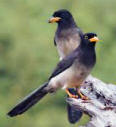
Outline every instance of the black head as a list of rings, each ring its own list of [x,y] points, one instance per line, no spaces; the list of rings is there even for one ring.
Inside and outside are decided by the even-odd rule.
[[[96,57],[95,46],[96,42],[98,42],[99,38],[98,40],[97,34],[93,33],[87,33],[81,36],[81,40],[82,40],[80,45],[80,49],[82,52],[82,56],[80,58],[81,63],[82,63],[86,66],[92,68],[94,65],[96,61]],[[78,48],[77,49],[78,51]]]
[[[88,41],[88,43],[95,43],[99,41],[98,36],[97,38],[97,34],[93,33],[85,33],[84,35],[84,39]]]
[[[68,11],[63,9],[64,10],[59,10],[55,12],[54,11],[53,17],[59,17],[63,20],[70,20],[72,18],[72,14]]]
[[[63,10],[59,10],[55,12],[54,13],[52,16],[53,17],[49,19],[49,23],[54,23],[54,22],[58,23],[58,24],[63,26],[64,27],[76,26],[76,25],[72,16],[72,15],[68,10],[62,9]]]

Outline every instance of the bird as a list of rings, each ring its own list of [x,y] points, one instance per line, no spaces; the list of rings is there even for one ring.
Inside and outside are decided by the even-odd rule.
[[[55,11],[52,16],[48,21],[50,23],[56,23],[58,24],[57,29],[55,33],[54,42],[54,44],[57,48],[60,58],[61,61],[65,56],[69,55],[72,51],[78,47],[81,41],[80,35],[83,35],[83,33],[81,29],[79,28],[74,20],[73,16],[72,15],[69,11],[65,9],[60,9],[62,10]]]
[[[47,21],[50,23],[57,23],[57,29],[55,33],[54,42],[54,44],[56,47],[61,60],[69,54],[80,45],[81,40],[80,35],[83,35],[84,34],[80,28],[79,28],[74,19],[72,15],[68,10],[64,9],[60,9],[60,10],[55,11],[52,15],[50,19]],[[68,118],[69,122],[73,124],[77,122],[78,122],[82,115],[83,114],[81,110],[79,108],[78,110],[71,106],[72,105],[67,104],[67,108]],[[73,88],[74,89],[69,89],[70,93],[71,93],[75,95],[78,93],[74,93],[75,89]]]
[[[88,33],[81,36],[81,42],[79,47],[78,47],[71,53],[59,62],[51,75],[46,83],[45,83],[30,94],[19,103],[12,109],[8,112],[8,115],[11,117],[22,114],[39,101],[46,95],[49,93],[51,93],[55,92],[59,89],[61,88],[65,89],[68,94],[70,97],[74,97],[67,90],[68,88],[77,87],[79,88],[82,85],[86,78],[90,73],[96,62],[96,58],[95,45],[99,40],[96,34],[94,33]],[[79,92],[81,91],[76,91]]]

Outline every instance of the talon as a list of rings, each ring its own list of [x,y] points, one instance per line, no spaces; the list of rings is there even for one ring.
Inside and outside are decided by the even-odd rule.
[[[90,99],[86,96],[84,96],[80,98],[82,98],[82,100],[88,100]]]
[[[76,95],[74,95],[69,92],[68,88],[66,88],[66,92],[70,98],[78,98],[78,96]]]
[[[76,95],[70,94],[69,97],[72,98],[76,98],[77,100],[78,96]]]
[[[89,98],[81,93],[80,89],[79,88],[77,92],[82,100],[91,100]]]

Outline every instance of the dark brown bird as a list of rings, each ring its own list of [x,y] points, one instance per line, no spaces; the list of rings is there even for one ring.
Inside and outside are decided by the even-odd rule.
[[[95,45],[98,40],[97,35],[93,33],[88,33],[83,36],[81,36],[81,42],[79,46],[71,53],[67,56],[61,61],[58,64],[56,68],[52,74],[51,75],[47,83],[44,84],[39,88],[33,92],[13,108],[8,114],[8,115],[12,117],[23,113],[39,101],[47,94],[53,92],[57,91],[60,88],[64,88],[66,89],[72,87],[80,87],[90,73],[96,62],[96,56],[95,49]],[[68,92],[69,96],[71,95]]]
[[[80,36],[81,35],[83,35],[82,31],[80,29],[76,24],[72,15],[69,11],[62,9],[63,10],[59,10],[55,12],[54,13],[52,17],[52,18],[49,19],[49,23],[56,23],[58,24],[54,39],[54,43],[57,48],[60,58],[60,60],[64,58],[65,56],[69,55],[72,51],[78,47],[81,41]]]
[[[83,33],[80,28],[79,28],[74,20],[73,16],[72,15],[68,10],[62,9],[63,10],[59,10],[53,13],[52,17],[49,19],[49,23],[56,23],[58,24],[54,39],[54,43],[57,48],[60,58],[60,60],[61,60],[69,54],[80,45],[81,40],[80,35],[83,35]],[[81,117],[82,116],[82,112],[81,111],[76,109],[76,111],[74,107],[71,107],[68,103],[67,106],[68,119],[70,123],[76,123]],[[76,96],[77,94],[75,89],[69,89],[69,92],[74,95]]]

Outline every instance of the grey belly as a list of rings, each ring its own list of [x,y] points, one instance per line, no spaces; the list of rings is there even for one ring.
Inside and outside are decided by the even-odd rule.
[[[68,40],[61,40],[63,41],[58,41],[57,44],[57,49],[60,57],[63,58],[68,55],[74,50],[78,47],[79,43],[78,40],[74,41],[76,40],[72,40],[66,41]]]
[[[68,88],[77,87],[81,86],[81,85],[85,80],[89,73],[89,71],[87,71],[83,68],[82,70],[82,68],[78,68],[77,71],[73,66],[71,67],[57,76],[51,79],[50,83],[49,84],[50,87],[54,89],[63,88]]]

